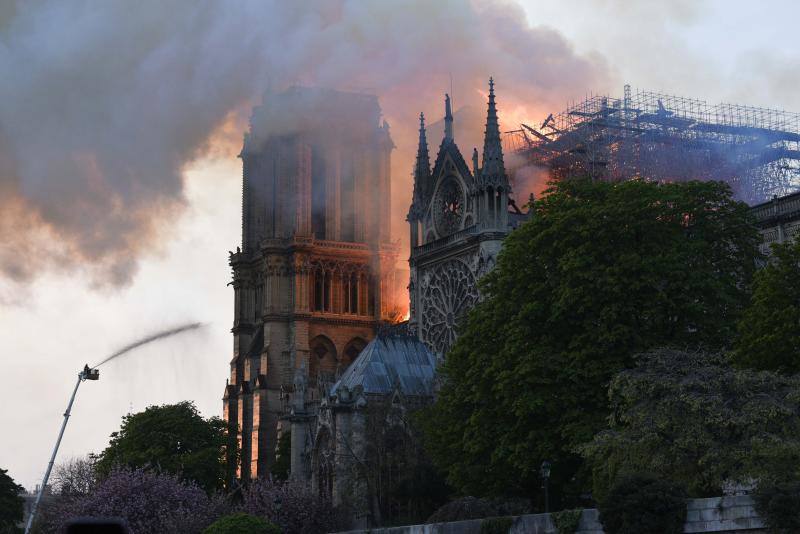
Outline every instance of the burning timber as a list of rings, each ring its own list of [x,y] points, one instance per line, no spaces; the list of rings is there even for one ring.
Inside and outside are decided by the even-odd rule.
[[[778,110],[730,104],[711,105],[701,100],[643,91],[633,94],[627,84],[622,99],[605,96],[593,96],[555,115],[551,114],[538,128],[522,124],[519,129],[504,133],[504,149],[515,156],[517,169],[531,165],[548,169],[556,179],[581,175],[604,180],[624,180],[638,178],[663,181],[720,180],[729,183],[738,199],[755,204],[800,190],[800,114]]]

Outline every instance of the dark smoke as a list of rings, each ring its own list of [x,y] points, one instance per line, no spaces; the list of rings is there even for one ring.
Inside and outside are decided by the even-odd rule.
[[[523,10],[512,2],[441,0],[436,2],[336,0],[316,3],[254,0],[238,2],[168,0],[163,2],[19,0],[0,9],[0,201],[0,276],[19,281],[31,280],[43,271],[89,269],[96,284],[117,286],[129,283],[144,252],[157,250],[185,205],[182,169],[214,145],[240,146],[245,118],[267,88],[278,91],[296,83],[378,94],[398,148],[393,157],[395,186],[393,219],[401,224],[411,195],[408,174],[413,162],[417,114],[420,110],[433,119],[441,116],[441,100],[452,79],[455,104],[485,107],[486,78],[496,76],[501,115],[556,107],[590,87],[606,89],[609,75],[603,60],[578,57],[561,35],[550,29],[528,26]],[[241,132],[233,138],[220,139],[223,124],[226,131]],[[407,231],[398,227],[393,235],[404,237]],[[433,153],[440,137],[431,135]]]
[[[183,332],[198,329],[204,326],[204,323],[192,323],[173,328],[152,334],[129,344],[120,349],[92,367],[96,368],[111,360],[123,355],[137,348],[164,338],[170,337]]]

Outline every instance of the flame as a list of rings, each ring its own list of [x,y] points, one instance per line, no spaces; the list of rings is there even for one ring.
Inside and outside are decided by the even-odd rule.
[[[385,319],[386,321],[392,324],[396,324],[401,323],[408,320],[410,316],[410,312],[407,303],[404,307],[399,304],[387,312]]]

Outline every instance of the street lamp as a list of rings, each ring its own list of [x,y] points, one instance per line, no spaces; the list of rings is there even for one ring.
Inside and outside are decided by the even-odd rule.
[[[541,465],[540,470],[540,475],[542,479],[542,486],[544,490],[545,498],[545,513],[549,513],[549,480],[551,469],[551,464],[548,460],[544,460]]]
[[[78,373],[78,379],[64,414],[64,419],[42,483],[31,511],[25,530],[25,534],[30,532],[35,516],[47,484],[65,430],[78,389],[81,383],[86,380],[90,380],[94,381],[99,380],[99,370],[96,368],[90,368],[87,363],[82,371]]]

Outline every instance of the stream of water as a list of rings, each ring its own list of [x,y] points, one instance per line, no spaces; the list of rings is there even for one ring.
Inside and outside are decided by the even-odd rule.
[[[137,348],[150,343],[188,331],[198,329],[206,325],[203,323],[197,322],[183,325],[155,333],[142,338],[123,347],[103,360],[92,368],[96,368],[111,360],[121,356]]]

